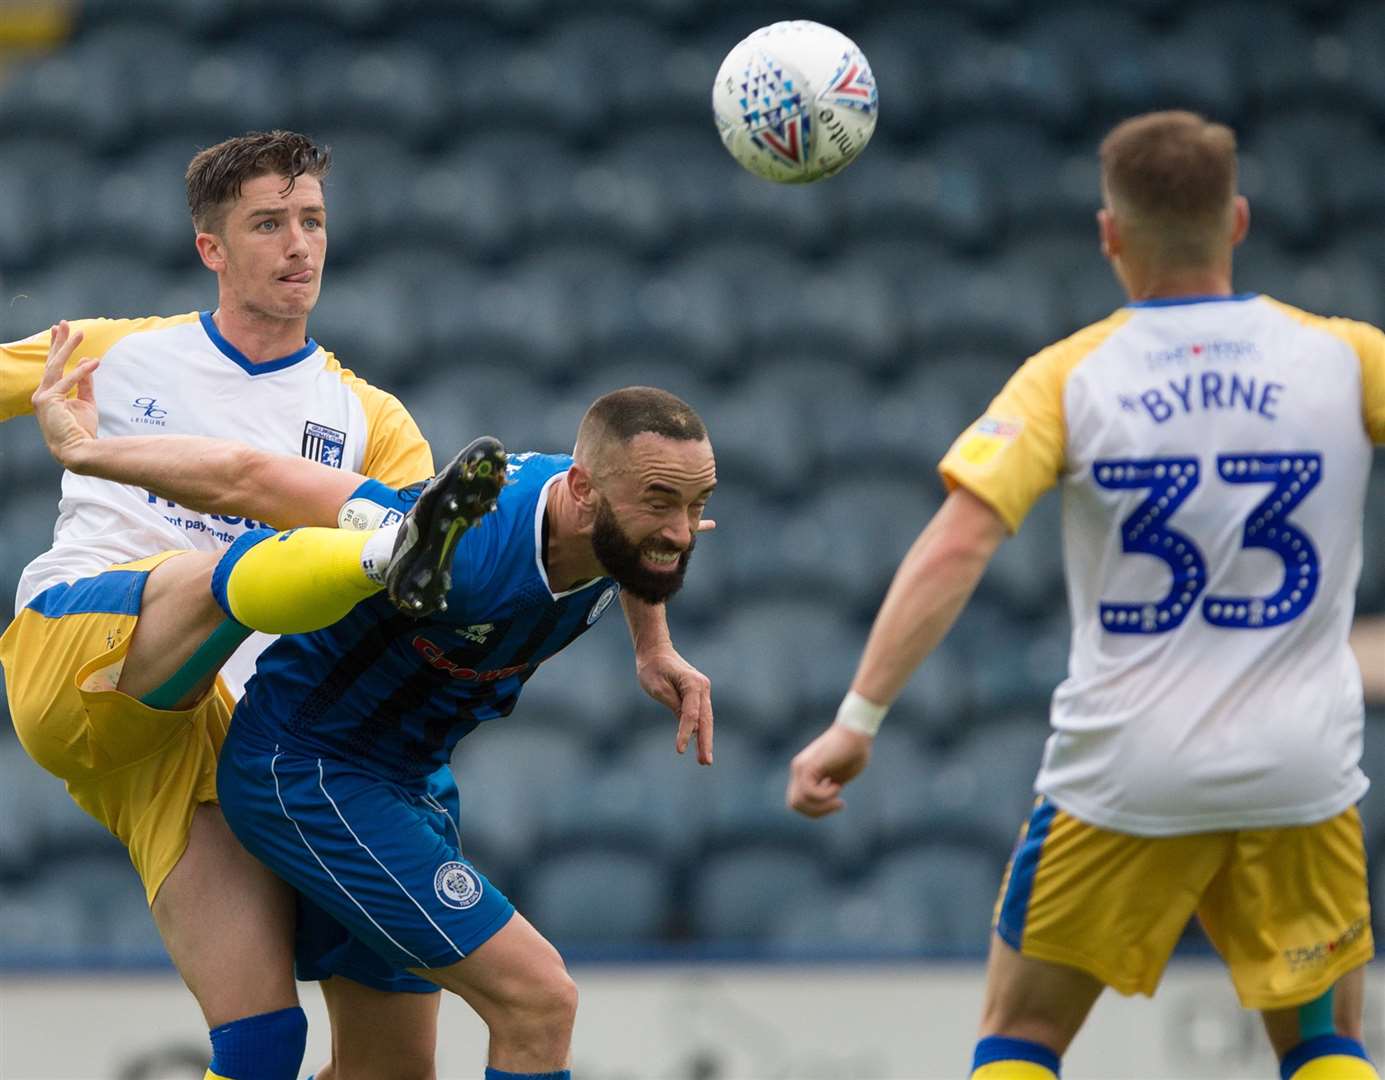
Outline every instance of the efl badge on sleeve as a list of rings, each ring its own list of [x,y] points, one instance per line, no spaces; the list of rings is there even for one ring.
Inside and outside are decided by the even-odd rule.
[[[342,468],[346,434],[341,431],[308,420],[305,424],[302,446],[302,456],[310,460],[316,461],[328,466],[338,468]]]

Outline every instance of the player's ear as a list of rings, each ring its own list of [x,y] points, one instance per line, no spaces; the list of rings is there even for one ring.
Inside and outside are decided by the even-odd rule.
[[[574,462],[568,471],[566,481],[569,491],[578,507],[585,513],[594,514],[599,497],[590,472],[581,464]]]
[[[1234,226],[1231,241],[1233,246],[1239,245],[1244,239],[1247,234],[1250,222],[1250,213],[1248,201],[1244,195],[1236,195],[1234,202]]]
[[[196,248],[204,266],[216,273],[222,272],[226,269],[227,263],[225,248],[221,238],[215,234],[207,232],[198,232],[195,240]]]
[[[1110,210],[1106,208],[1097,210],[1097,220],[1102,254],[1107,260],[1117,257],[1121,254],[1121,241],[1116,221]]]

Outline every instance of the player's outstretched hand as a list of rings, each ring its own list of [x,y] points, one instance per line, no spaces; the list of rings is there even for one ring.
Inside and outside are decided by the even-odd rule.
[[[707,765],[713,764],[713,717],[710,679],[685,660],[670,646],[637,657],[637,676],[641,687],[652,697],[669,708],[679,720],[674,748],[682,755],[695,737],[699,764]]]
[[[786,795],[787,806],[809,817],[817,818],[838,811],[846,805],[840,795],[846,783],[858,775],[868,764],[872,748],[873,738],[834,723],[793,758],[790,767],[790,778]]]
[[[83,338],[82,330],[74,331],[65,320],[51,329],[49,351],[41,381],[31,400],[45,442],[50,452],[59,463],[68,468],[74,466],[82,445],[96,438],[98,427],[98,413],[93,393],[91,375],[100,363],[95,357],[84,360],[64,376],[64,369]],[[69,397],[75,386],[76,394]]]

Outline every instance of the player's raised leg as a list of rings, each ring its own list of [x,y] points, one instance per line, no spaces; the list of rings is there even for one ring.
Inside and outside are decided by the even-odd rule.
[[[250,532],[226,552],[213,578],[213,591],[226,613],[242,624],[273,633],[305,632],[332,624],[365,599],[386,588],[393,603],[409,614],[423,616],[445,607],[452,553],[465,530],[491,510],[505,481],[505,450],[495,438],[483,437],[473,441],[426,484],[398,526],[361,533],[343,529],[306,528],[277,532],[267,529]],[[382,498],[396,495],[382,487]]]
[[[228,620],[213,596],[210,587],[219,554],[187,550],[152,567],[144,581],[138,621],[134,625],[117,684],[118,691],[153,707],[168,710],[187,709],[211,689],[219,669],[251,631]]]
[[[978,1042],[973,1061],[972,1080],[1052,1080],[1058,1076],[1060,1061],[1104,987],[1100,981],[1079,969],[1022,955],[993,934],[988,964],[986,992]]]
[[[577,1004],[577,989],[556,949],[518,912],[500,930],[461,961],[442,969],[415,969],[415,973],[461,996],[485,1022],[491,1036],[486,1080],[506,1080],[514,1074],[568,1080],[567,1064]]]
[[[397,1080],[434,1080],[438,1011],[441,995],[382,991],[336,974],[320,983],[331,1023],[332,1051],[331,1061],[314,1073],[314,1080],[374,1080],[382,1076]]]

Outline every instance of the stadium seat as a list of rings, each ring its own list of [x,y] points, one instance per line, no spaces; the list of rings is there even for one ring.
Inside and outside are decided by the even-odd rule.
[[[548,837],[555,843],[573,842],[584,832],[595,838],[644,843],[674,859],[687,860],[703,849],[717,807],[733,788],[757,775],[765,757],[737,714],[718,699],[715,683],[713,702],[724,722],[716,731],[713,767],[700,767],[693,747],[680,757],[674,750],[675,725],[671,717],[654,717],[624,737],[606,759],[606,767],[591,780],[587,793],[568,789],[567,819],[549,818]]]
[[[533,850],[558,789],[566,785],[582,786],[592,770],[592,762],[579,732],[537,723],[512,723],[509,717],[488,723],[460,743],[454,763],[461,795],[461,833],[466,852],[474,845],[479,853],[510,863],[519,863]]]
[[[264,28],[270,31],[279,23],[300,21],[315,29],[319,38],[331,34],[368,34],[382,27],[392,28],[392,19],[398,6],[387,0],[302,0],[288,8],[272,0],[238,0],[232,13],[234,33],[241,34],[260,31]],[[290,39],[291,45],[287,44],[283,48],[296,51],[312,49],[312,38],[301,41]],[[279,35],[264,33],[265,38],[277,39]]]
[[[898,437],[915,442],[917,456],[914,460],[921,479],[930,479],[938,463],[956,439],[981,415],[1017,369],[1025,354],[1011,349],[986,350],[973,347],[957,347],[924,354],[912,371],[905,372],[903,381],[893,394],[895,402],[884,415],[889,418],[885,422],[909,425]],[[932,490],[941,497],[941,484]]]
[[[713,632],[695,633],[674,632],[674,640],[682,655],[712,679],[713,703],[718,715],[730,718],[736,729],[758,737],[772,738],[782,735],[794,722],[797,687],[789,664],[767,663],[759,648],[753,647],[748,651],[745,636],[729,634],[723,609],[713,624]],[[729,536],[707,539],[704,546],[735,544]],[[689,569],[689,581],[698,575],[698,569]],[[700,551],[694,558],[694,565],[702,558]],[[728,535],[735,526],[728,524]]]
[[[1385,548],[1385,456],[1378,449],[1367,490],[1363,551],[1378,552]],[[1367,557],[1363,560],[1358,597],[1360,610],[1385,612],[1385,567],[1381,560]],[[1385,772],[1381,778],[1385,782]]]
[[[458,359],[448,370],[432,370],[403,397],[440,462],[479,434],[494,434],[513,452],[532,450],[551,452],[569,450],[575,422],[563,442],[555,444],[547,435],[548,427],[543,422],[551,406],[548,396],[522,371],[507,370],[499,354],[477,350],[435,354],[441,356],[457,355]],[[476,369],[491,369],[484,398],[476,392]],[[362,363],[358,371],[374,379],[369,365]]]
[[[745,482],[765,493],[786,496],[798,491],[803,482],[802,470],[798,462],[805,434],[791,414],[778,407],[778,402],[761,388],[751,387],[746,391],[724,394],[699,410],[713,439],[721,482]]]
[[[715,797],[709,808],[707,849],[711,851],[731,849],[744,845],[775,844],[790,850],[827,855],[832,839],[830,825],[848,820],[843,818],[835,822],[817,822],[789,810],[785,801],[790,753],[761,754],[747,759],[731,759],[732,772],[717,777]],[[858,827],[869,822],[863,813],[850,821]],[[823,714],[822,727],[830,720],[830,715]],[[719,762],[713,771],[723,768]]]
[[[0,114],[5,117],[5,134],[51,137],[56,132],[66,133],[76,144],[94,153],[120,146],[129,137],[134,113],[123,105],[129,91],[129,76],[120,56],[81,44],[71,49],[21,64],[0,83]],[[157,49],[157,42],[151,41],[151,49]]]
[[[17,295],[10,307],[13,322],[32,328],[26,332],[48,327],[59,320],[97,316],[120,317],[138,317],[150,314],[148,306],[152,298],[162,294],[163,274],[136,257],[89,251],[58,262],[48,262],[42,271],[14,277],[8,281]]]
[[[141,257],[150,265],[182,268],[190,274],[205,273],[196,261],[195,233],[188,215],[184,177],[187,165],[197,148],[188,140],[167,140],[100,172],[99,178],[92,183],[83,228],[90,243],[114,252]]]
[[[310,129],[315,142],[332,150],[332,168],[324,183],[332,273],[362,256],[417,240],[418,235],[404,213],[410,205],[409,194],[419,172],[414,155],[387,127],[376,130],[354,127],[348,122],[334,126],[320,125]]]
[[[854,623],[838,612],[800,594],[801,599],[761,599],[729,612],[718,633],[753,659],[757,667],[771,669],[774,674],[767,676],[780,684],[786,675],[793,690],[791,701],[801,708],[835,708],[850,679],[863,641]]]
[[[559,726],[597,742],[615,735],[637,719],[644,723],[668,717],[665,707],[651,700],[638,686],[632,642],[618,603],[573,646],[542,664],[526,684],[515,714],[517,719]],[[593,604],[601,593],[592,589]]]
[[[1092,175],[1079,174],[1075,179],[1064,174],[1067,158],[1064,150],[1035,125],[1016,120],[986,119],[950,127],[939,136],[939,150],[973,161],[982,175],[1004,177],[1002,192],[1008,226],[1018,236],[1031,227],[1091,228],[1091,213],[1096,203],[1095,160],[1079,159]],[[1023,162],[1023,168],[1016,169],[1015,162]]]
[[[774,950],[795,958],[810,958],[815,962],[841,955],[851,958],[916,954],[930,946],[930,918],[924,906],[918,903],[898,904],[871,887],[875,883],[869,880],[862,886],[845,886],[791,900],[771,928],[771,944]]]
[[[824,893],[828,880],[818,860],[808,854],[775,846],[768,846],[710,853],[693,867],[690,877],[690,909],[694,933],[703,941],[762,941],[791,899]]]
[[[875,876],[862,889],[879,900],[885,909],[921,910],[926,921],[918,945],[934,954],[982,957],[989,946],[991,917],[1003,870],[1003,861],[995,851],[967,846],[937,846],[925,844],[891,853],[882,858]]]
[[[869,441],[874,433],[860,429],[860,416],[877,403],[877,383],[867,375],[855,354],[825,349],[801,352],[789,360],[770,354],[750,367],[734,393],[766,401],[777,396],[778,408],[790,414],[802,434],[802,443],[796,457],[806,476],[813,476],[814,483],[804,485],[804,495],[816,490],[824,478],[859,477],[862,461],[870,459]],[[857,432],[858,443],[850,442],[850,432]],[[847,274],[854,276],[857,272],[853,267]]]
[[[356,270],[338,269],[330,271],[331,287],[323,289],[312,321],[312,335],[340,358],[344,366],[357,370],[372,382],[388,387],[406,373],[416,370],[419,352],[415,326],[405,316],[408,309],[405,293],[398,280],[379,268],[366,264]]]
[[[46,223],[40,210],[41,196],[36,182],[31,182],[29,171],[23,168],[9,148],[20,140],[0,140],[0,264],[8,270],[29,265],[47,254],[44,233]],[[5,315],[0,314],[0,340],[13,340],[6,333]],[[8,292],[4,279],[0,276],[0,291]]]
[[[971,733],[953,752],[936,756],[923,770],[911,770],[912,782],[905,777],[882,787],[880,797],[880,835],[891,847],[942,837],[981,846],[989,850],[1006,850],[1026,818],[1032,798],[1032,784],[1038,761],[1028,762],[1023,753],[1016,753],[1008,736],[988,740],[985,726]],[[1043,729],[1038,727],[1039,740],[1030,737],[1030,746],[1040,743]]]
[[[952,631],[951,640],[955,647],[966,652],[971,657],[969,705],[984,719],[1018,708],[1044,709],[1063,670],[1060,666],[1055,673],[1054,648],[1048,642],[1056,640],[1067,646],[1059,630],[1045,630],[1043,624],[1022,619],[1017,613],[978,595],[970,604]]]
[[[469,51],[463,64],[451,66],[449,81],[455,106],[469,112],[472,125],[499,131],[529,130],[575,143],[596,135],[608,116],[601,92],[604,80],[583,43],[566,40],[556,27],[547,27],[546,35],[522,38],[506,48],[475,52]],[[495,6],[522,6],[502,2]]]
[[[190,38],[214,34],[224,30],[232,10],[220,0],[83,0],[77,38],[78,42],[111,26],[176,28]]]
[[[4,504],[6,528],[4,545],[0,547],[0,595],[13,598],[20,576],[26,564],[52,546],[54,527],[58,515],[59,485],[54,483],[49,486],[35,486],[18,493],[10,493]]]
[[[588,847],[546,854],[526,877],[515,898],[536,927],[559,946],[627,945],[654,942],[664,935],[670,921],[672,898],[672,879],[657,856],[615,848]]]
[[[1378,710],[1368,713],[1365,726],[1360,767],[1372,785],[1358,805],[1361,816],[1367,851],[1385,850],[1385,767],[1385,716]]]
[[[1021,36],[999,38],[978,34],[954,44],[963,51],[939,58],[939,91],[944,112],[964,123],[976,117],[1024,118],[1053,132],[1062,132],[1074,126],[1084,107],[1083,89],[1073,65],[1067,63],[1062,53],[1028,44]],[[967,57],[966,63],[954,62],[958,55]]]
[[[870,617],[878,607],[901,560],[937,508],[936,486],[927,472],[916,478],[898,474],[852,479],[844,461],[838,460],[832,478],[823,483],[798,513],[786,523],[784,553],[788,570],[826,596],[835,596],[860,615]],[[857,474],[870,459],[864,457],[856,465]]]
[[[572,300],[544,267],[524,264],[512,268],[502,274],[460,272],[428,284],[424,338],[430,344],[431,361],[441,369],[452,369],[465,357],[497,357],[502,368],[550,374],[574,372],[578,343],[570,332],[575,319]],[[562,447],[570,441],[575,425],[563,434]],[[536,392],[545,384],[540,380]]]
[[[1370,57],[1378,55],[1385,46],[1385,14],[1378,5],[1370,3],[1351,4],[1335,38],[1328,42],[1326,61],[1316,66],[1329,68],[1328,78],[1356,95],[1356,106],[1369,106],[1377,121],[1385,117],[1385,72],[1370,61]]]
[[[148,907],[143,886],[125,854],[118,845],[113,845],[114,850],[99,857],[86,857],[77,862],[66,860],[49,864],[37,878],[35,894],[44,897],[71,896],[80,903],[81,935],[87,945],[85,960],[109,963],[139,961],[160,963],[166,954]]]
[[[24,883],[12,885],[0,884],[0,901],[6,916],[0,923],[0,961],[16,967],[46,964],[73,964],[91,961],[93,948],[83,895],[67,889],[57,889],[36,884]]]
[[[931,653],[915,671],[896,699],[890,717],[898,716],[898,724],[927,741],[935,743],[953,738],[971,705],[973,678],[970,661],[964,649],[947,639]],[[861,639],[864,646],[866,629],[863,625]]]
[[[953,153],[899,152],[883,140],[852,165],[851,179],[853,196],[842,204],[846,230],[854,238],[878,236],[893,237],[913,235],[939,240],[954,248],[971,251],[985,249],[996,242],[1000,218],[1000,195],[997,179],[972,168],[970,162]]]
[[[378,48],[362,48],[360,44],[322,42],[297,55],[304,71],[297,83],[299,95],[295,112],[309,131],[353,128],[384,132],[413,147],[425,144],[444,129],[446,90],[448,82],[428,51],[408,45],[388,45]]]

